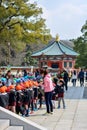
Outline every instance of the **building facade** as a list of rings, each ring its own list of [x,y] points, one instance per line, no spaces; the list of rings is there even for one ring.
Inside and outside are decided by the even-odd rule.
[[[60,40],[60,41],[56,39],[56,40],[51,41],[46,47],[41,50],[38,51],[32,54],[32,57],[37,59],[38,62],[38,66],[41,67],[47,66],[53,69],[74,69],[76,57],[77,57],[78,53],[75,52],[70,46],[66,45]]]

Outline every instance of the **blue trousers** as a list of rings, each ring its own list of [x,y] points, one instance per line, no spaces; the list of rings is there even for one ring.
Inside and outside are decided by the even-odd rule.
[[[47,113],[53,112],[52,97],[52,92],[45,92],[45,97],[46,105]]]

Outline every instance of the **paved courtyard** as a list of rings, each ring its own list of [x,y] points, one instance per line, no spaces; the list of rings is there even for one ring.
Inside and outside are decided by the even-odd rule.
[[[51,114],[47,116],[43,114],[47,111],[46,110],[45,105],[42,106],[44,107],[40,110],[34,112],[34,114],[33,114],[29,117],[26,118],[30,120],[31,120],[42,126],[43,126],[49,130],[87,130],[87,99],[84,98],[87,94],[87,93],[84,93],[85,90],[85,92],[87,91],[87,87],[79,87],[79,83],[77,83],[77,87],[72,87],[72,85],[73,84],[69,83],[69,88],[67,92],[65,92],[65,97],[66,109],[64,109],[63,110],[62,105],[61,103],[61,108],[59,109],[57,109],[57,100],[56,103],[56,109],[55,107],[54,112],[52,116]],[[83,96],[84,94],[85,96]]]

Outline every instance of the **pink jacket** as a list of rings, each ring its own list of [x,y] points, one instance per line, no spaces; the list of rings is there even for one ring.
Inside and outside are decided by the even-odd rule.
[[[54,88],[50,74],[47,74],[44,79],[44,92],[51,92]]]

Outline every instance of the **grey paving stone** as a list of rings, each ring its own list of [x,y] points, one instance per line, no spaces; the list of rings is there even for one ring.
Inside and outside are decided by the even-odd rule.
[[[23,127],[21,126],[10,126],[6,129],[4,130],[23,130]]]
[[[84,88],[83,98],[86,99],[87,99],[87,87]]]
[[[85,91],[85,87],[69,87],[69,88],[67,92],[65,92],[65,99],[66,107],[65,111],[62,107],[62,103],[61,105],[61,109],[57,109],[58,102],[56,100],[56,109],[54,109],[54,114],[49,116],[44,116],[42,115],[46,112],[46,108],[44,104],[43,108],[45,109],[39,110],[36,112],[35,111],[35,115],[29,117],[28,119],[29,119],[36,122],[41,125],[46,127],[49,130],[87,130],[87,100],[85,99],[83,99],[83,92]]]
[[[9,126],[10,121],[8,120],[0,119],[0,130],[3,130]]]

